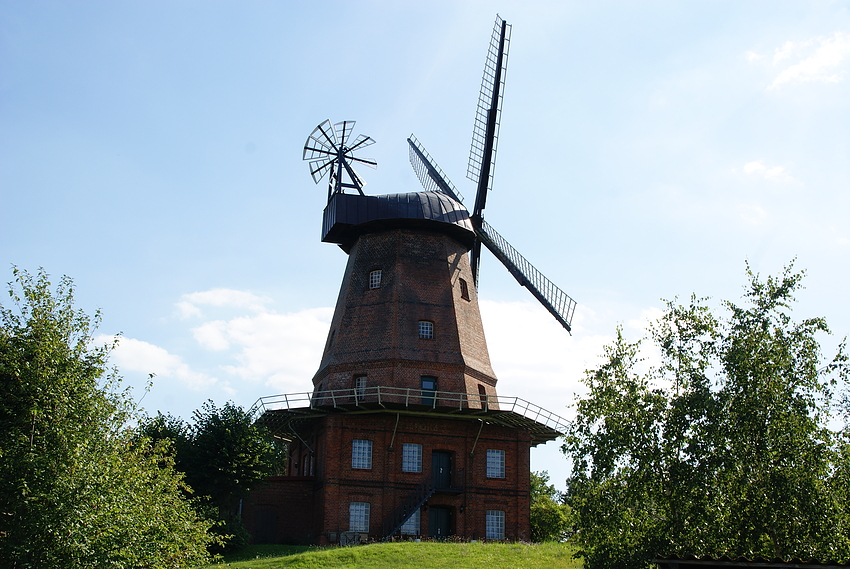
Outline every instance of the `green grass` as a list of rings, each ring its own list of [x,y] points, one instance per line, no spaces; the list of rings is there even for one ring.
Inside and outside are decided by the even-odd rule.
[[[484,567],[503,569],[516,568],[549,568],[582,569],[582,561],[573,558],[573,548],[567,545],[554,543],[532,545],[516,543],[475,543],[407,542],[403,543],[378,543],[369,545],[349,547],[253,546],[219,564],[209,566],[210,568],[261,569],[295,568],[300,569],[352,568],[363,569],[393,569],[403,567],[431,569],[476,569]]]

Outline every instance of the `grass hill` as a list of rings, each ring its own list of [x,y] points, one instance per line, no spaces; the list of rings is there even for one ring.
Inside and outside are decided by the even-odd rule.
[[[501,569],[520,568],[524,569],[547,568],[582,569],[582,561],[573,558],[574,550],[568,545],[553,543],[531,545],[515,543],[482,543],[407,542],[403,543],[378,543],[364,546],[342,547],[251,546],[238,555],[219,564],[209,566],[209,569],[291,569],[341,569],[345,568],[376,569],[414,568],[421,569],[477,569],[483,567],[497,567]]]

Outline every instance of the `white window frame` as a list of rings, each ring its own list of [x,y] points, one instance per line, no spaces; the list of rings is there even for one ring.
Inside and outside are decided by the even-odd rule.
[[[495,540],[505,540],[505,512],[500,510],[486,510],[485,527],[485,538]]]
[[[503,450],[488,449],[486,455],[486,478],[505,478],[505,451]]]
[[[368,440],[358,440],[356,439],[352,441],[352,469],[365,469],[367,470],[372,468],[372,441]]]
[[[434,325],[433,321],[423,320],[418,321],[418,331],[420,339],[434,339]]]
[[[422,473],[422,445],[413,443],[403,443],[402,462],[402,471],[405,472]]]
[[[351,502],[349,506],[349,531],[356,532],[361,532],[368,533],[369,529],[370,513],[370,503],[366,502]]]
[[[401,527],[400,530],[401,535],[421,535],[421,510],[417,509],[405,522]]]
[[[357,401],[361,401],[365,397],[367,382],[367,375],[359,375],[354,377],[354,382],[355,396]]]
[[[381,287],[382,283],[382,270],[378,269],[379,270],[374,270],[369,273],[369,289],[377,289]]]

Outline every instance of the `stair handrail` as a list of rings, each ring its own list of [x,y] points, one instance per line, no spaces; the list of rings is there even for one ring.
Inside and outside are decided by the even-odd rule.
[[[433,477],[429,476],[427,480],[414,489],[414,491],[389,517],[385,519],[383,536],[382,541],[388,541],[408,520],[436,491],[433,481]]]

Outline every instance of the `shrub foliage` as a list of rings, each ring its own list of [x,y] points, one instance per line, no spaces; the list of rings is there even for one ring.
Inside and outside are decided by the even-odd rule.
[[[803,277],[789,266],[780,276],[762,280],[747,267],[749,281],[742,305],[724,301],[724,313],[718,316],[695,296],[685,306],[670,301],[663,316],[651,327],[649,341],[660,355],[660,365],[638,373],[640,342],[629,343],[618,329],[616,341],[606,348],[602,365],[586,373],[587,395],[578,401],[576,422],[562,449],[573,459],[573,471],[568,482],[567,500],[576,516],[577,538],[588,567],[645,567],[656,554],[679,554],[850,559],[850,504],[848,497],[850,467],[847,434],[829,429],[834,387],[848,383],[848,362],[843,341],[834,356],[824,360],[818,338],[829,331],[823,318],[792,320],[791,305]]]
[[[91,318],[73,306],[73,283],[66,276],[53,291],[47,275],[42,271],[34,275],[14,269],[15,282],[9,285],[10,307],[0,305],[0,535],[0,566],[13,568],[34,567],[72,568],[83,567],[192,567],[207,559],[206,548],[212,538],[206,533],[210,523],[200,520],[185,498],[182,476],[176,473],[164,444],[135,436],[126,426],[135,412],[127,393],[116,391],[120,378],[106,366],[111,346],[93,346],[92,335],[101,317]]]

